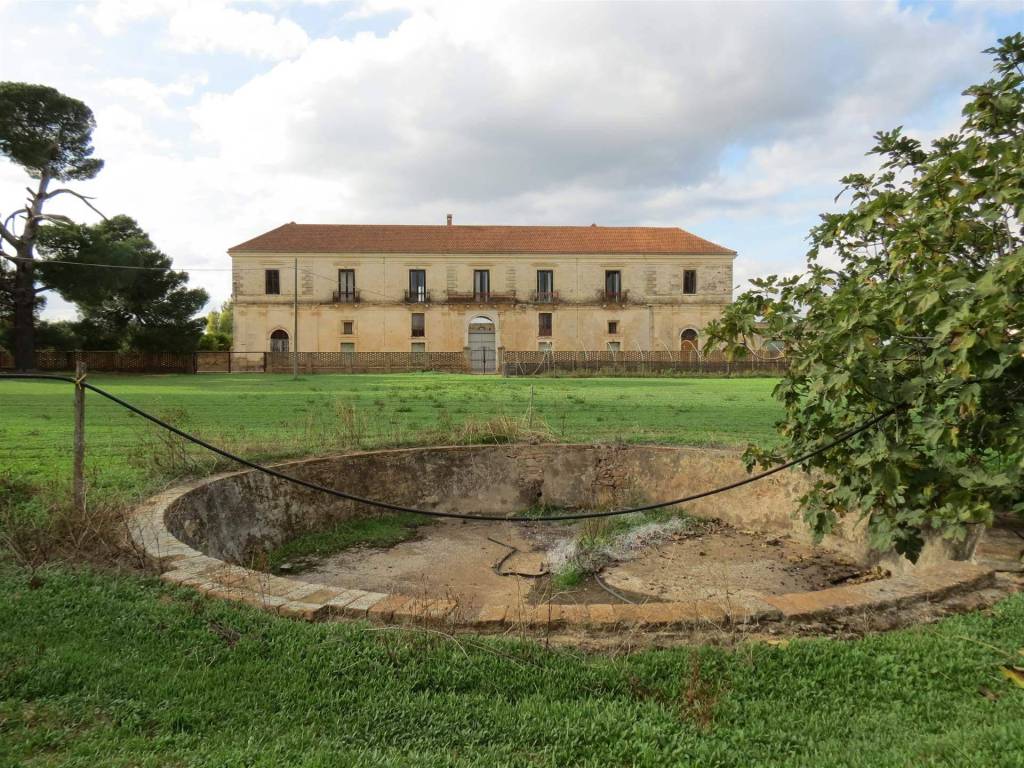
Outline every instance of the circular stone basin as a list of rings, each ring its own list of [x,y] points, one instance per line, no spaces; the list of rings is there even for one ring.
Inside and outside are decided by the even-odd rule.
[[[435,622],[478,629],[613,629],[618,627],[671,628],[808,619],[905,605],[992,583],[992,571],[952,558],[959,554],[938,543],[929,543],[917,566],[870,551],[862,527],[844,520],[833,533],[816,543],[799,515],[798,500],[808,487],[804,473],[790,470],[686,505],[651,519],[520,523],[426,519],[406,540],[387,548],[356,546],[273,574],[265,571],[268,555],[300,537],[336,529],[340,524],[393,513],[307,489],[251,470],[178,486],[151,500],[136,515],[132,534],[149,556],[166,568],[163,579],[286,614],[311,619],[358,617],[387,622]],[[287,474],[364,497],[428,510],[491,515],[556,514],[562,511],[618,508],[692,495],[748,476],[737,452],[660,446],[574,445],[541,444],[452,447],[375,451],[294,462],[278,467]],[[587,561],[598,576],[566,576],[574,564]],[[581,550],[581,541],[602,541],[597,553]]]

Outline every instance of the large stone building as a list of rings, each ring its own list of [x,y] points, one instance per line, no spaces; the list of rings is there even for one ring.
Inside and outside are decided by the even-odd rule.
[[[731,300],[733,251],[678,228],[580,226],[454,226],[449,215],[448,225],[308,225],[289,223],[233,247],[234,351],[367,352],[400,351],[460,352],[469,349],[475,370],[493,370],[500,350],[686,350],[701,343],[701,331]]]

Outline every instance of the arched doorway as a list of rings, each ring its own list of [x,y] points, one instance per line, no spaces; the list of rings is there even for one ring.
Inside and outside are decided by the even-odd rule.
[[[270,334],[270,352],[289,352],[289,336],[287,332],[281,329],[277,329]]]
[[[698,346],[699,336],[697,331],[692,328],[687,328],[680,333],[680,345],[681,359],[689,361],[695,361],[699,359],[699,353]]]
[[[470,319],[468,330],[468,344],[470,352],[471,371],[479,373],[487,373],[496,371],[497,358],[496,354],[495,325],[492,319],[486,316],[480,315]]]

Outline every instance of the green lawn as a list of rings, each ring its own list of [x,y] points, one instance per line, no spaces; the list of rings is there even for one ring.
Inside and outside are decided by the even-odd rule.
[[[92,376],[89,381],[202,437],[260,459],[287,458],[355,447],[416,444],[444,437],[462,422],[503,416],[526,417],[534,388],[534,419],[547,425],[557,440],[578,441],[593,440],[743,446],[749,441],[774,441],[773,423],[782,410],[769,396],[776,380],[760,378],[724,379],[649,378],[645,379],[526,379],[434,374],[376,375],[316,375],[294,380],[288,375],[236,374],[232,375]],[[0,467],[37,479],[65,478],[70,470],[73,388],[57,381],[0,381]],[[95,492],[146,493],[181,467],[160,440],[161,430],[91,392],[87,398],[87,462]]]
[[[779,646],[748,642],[733,649],[673,649],[613,658],[550,650],[530,642],[466,637],[458,640],[347,623],[309,626],[161,585],[154,577],[82,566],[50,565],[31,577],[0,554],[0,766],[333,766],[337,765],[622,766],[1024,766],[1024,692],[1000,675],[999,663],[1024,663],[1024,596],[1009,598],[990,611],[949,619],[939,624],[851,641],[803,640]],[[95,377],[95,382],[204,436],[260,458],[280,458],[346,447],[415,443],[471,419],[525,415],[535,386],[534,412],[562,440],[596,439],[732,445],[774,440],[772,381],[761,379],[502,379],[436,375],[275,377],[235,376]],[[92,501],[138,498],[188,468],[209,470],[195,454],[176,455],[150,427],[92,395],[87,408]],[[0,473],[64,489],[69,463],[71,386],[56,383],[0,382]]]
[[[962,616],[935,626],[852,641],[798,641],[782,647],[751,643],[732,650],[708,648],[648,652],[612,659],[544,649],[524,642],[444,638],[371,628],[362,624],[306,625],[159,585],[151,578],[61,569],[42,574],[42,585],[31,590],[24,574],[4,572],[0,585],[0,764],[6,766],[470,766],[865,766],[1020,766],[1024,755],[1024,692],[1001,677],[997,666],[1024,644],[1024,599],[1005,600],[991,614]]]

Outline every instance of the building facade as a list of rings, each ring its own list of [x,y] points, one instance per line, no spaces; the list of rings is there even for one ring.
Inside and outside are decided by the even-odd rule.
[[[448,225],[314,225],[286,224],[228,250],[233,263],[234,351],[367,352],[470,352],[474,370],[493,370],[502,350],[690,350],[700,345],[703,327],[731,301],[734,252],[677,228],[460,226]]]

